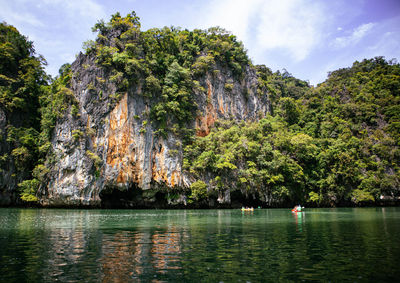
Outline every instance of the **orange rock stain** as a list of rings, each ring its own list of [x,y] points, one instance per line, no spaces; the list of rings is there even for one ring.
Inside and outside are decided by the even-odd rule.
[[[134,146],[135,142],[132,135],[133,134],[133,130],[128,120],[127,94],[126,94],[110,114],[109,118],[110,132],[108,138],[108,146],[106,162],[109,166],[118,168],[119,172],[115,182],[118,184],[123,184],[132,181],[138,182],[142,178],[142,174],[138,175],[137,173],[141,171],[138,163],[135,162],[136,156]]]
[[[166,171],[165,168],[165,162],[164,151],[164,147],[161,147],[161,150],[157,151],[157,149],[153,154],[153,158],[152,165],[153,163],[152,170],[152,177],[155,181],[168,183],[167,169]]]
[[[225,112],[223,101],[221,96],[219,96],[218,99],[219,110],[223,115]]]
[[[217,115],[216,111],[212,103],[211,104],[213,90],[210,81],[207,80],[207,84],[208,88],[207,97],[208,102],[206,108],[206,112],[205,110],[204,116],[197,117],[196,122],[196,135],[199,136],[203,137],[208,135],[210,131],[210,128],[214,125]]]
[[[171,185],[172,187],[176,185],[177,184],[180,177],[180,172],[179,172],[175,170],[172,172],[171,179]]]

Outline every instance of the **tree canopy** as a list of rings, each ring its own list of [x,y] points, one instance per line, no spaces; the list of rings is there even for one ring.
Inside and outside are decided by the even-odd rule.
[[[43,94],[49,77],[44,73],[44,66],[46,63],[42,56],[36,56],[33,43],[24,36],[19,33],[16,28],[5,23],[0,23],[0,110],[4,111],[6,118],[6,124],[3,130],[7,132],[2,134],[1,141],[4,145],[1,153],[0,174],[1,184],[3,181],[3,174],[8,174],[13,173],[12,178],[19,182],[25,179],[29,179],[37,162],[38,156],[38,138],[40,130],[40,98]],[[27,186],[28,182],[20,184],[22,200],[37,200],[34,195],[36,191]],[[6,142],[9,146],[4,146]],[[10,151],[6,150],[10,147]]]
[[[212,172],[214,178],[208,185],[209,193],[220,189],[240,190],[246,194],[255,194],[267,204],[278,205],[301,202],[308,202],[317,205],[334,205],[369,202],[377,200],[382,196],[400,197],[399,101],[400,87],[400,65],[393,61],[386,61],[382,56],[353,63],[352,67],[331,72],[327,80],[315,88],[309,87],[307,83],[294,78],[288,73],[273,72],[264,66],[257,66],[259,79],[259,88],[267,88],[274,108],[272,115],[256,122],[223,122],[213,130],[209,136],[196,138],[195,142],[185,148],[185,168],[197,180]]]

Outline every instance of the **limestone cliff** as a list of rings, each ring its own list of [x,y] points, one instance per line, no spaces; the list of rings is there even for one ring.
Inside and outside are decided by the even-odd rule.
[[[156,134],[157,129],[150,121],[149,114],[155,103],[152,99],[142,95],[141,90],[143,86],[139,84],[129,89],[115,100],[117,86],[109,80],[108,74],[94,63],[95,57],[81,53],[72,65],[72,77],[71,88],[78,103],[79,112],[74,115],[69,113],[57,123],[51,143],[55,162],[50,167],[48,187],[42,190],[42,204],[54,206],[101,205],[102,198],[112,198],[114,193],[129,193],[140,197],[121,197],[121,206],[142,206],[151,205],[156,199],[154,195],[158,192],[167,193],[174,190],[181,190],[188,187],[193,180],[182,170],[182,139],[171,130],[165,137]],[[197,109],[194,120],[188,122],[188,127],[195,129],[195,135],[206,136],[217,119],[250,120],[263,116],[269,111],[267,96],[256,95],[257,85],[257,77],[254,69],[248,65],[241,80],[235,79],[230,68],[219,67],[217,72],[207,72],[198,79],[200,86],[193,94]],[[182,198],[176,201],[184,203],[186,201]],[[228,83],[232,85],[229,89],[225,86]]]

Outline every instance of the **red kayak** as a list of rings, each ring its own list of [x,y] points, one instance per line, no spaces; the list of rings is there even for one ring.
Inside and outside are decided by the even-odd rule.
[[[294,208],[290,211],[297,213],[298,212],[302,212],[302,208],[301,207],[299,208],[296,207]]]

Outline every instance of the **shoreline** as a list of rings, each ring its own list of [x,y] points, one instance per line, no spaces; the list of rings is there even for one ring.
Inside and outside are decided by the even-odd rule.
[[[182,206],[184,205],[168,206],[134,206],[130,207],[122,206],[109,207],[88,205],[48,205],[32,204],[26,205],[22,204],[20,205],[0,205],[0,208],[11,208],[30,209],[34,208],[39,209],[84,209],[93,210],[97,209],[110,210],[184,210],[188,209],[205,210],[224,209],[222,210],[235,209],[241,209],[243,206],[231,206],[227,205],[213,206],[202,206],[190,205]],[[322,206],[310,205],[304,205],[305,209],[316,208],[369,208],[392,207],[400,207],[400,200],[395,201],[382,201],[378,203],[351,205]],[[292,209],[294,206],[247,206],[255,208],[253,210],[262,209]]]

